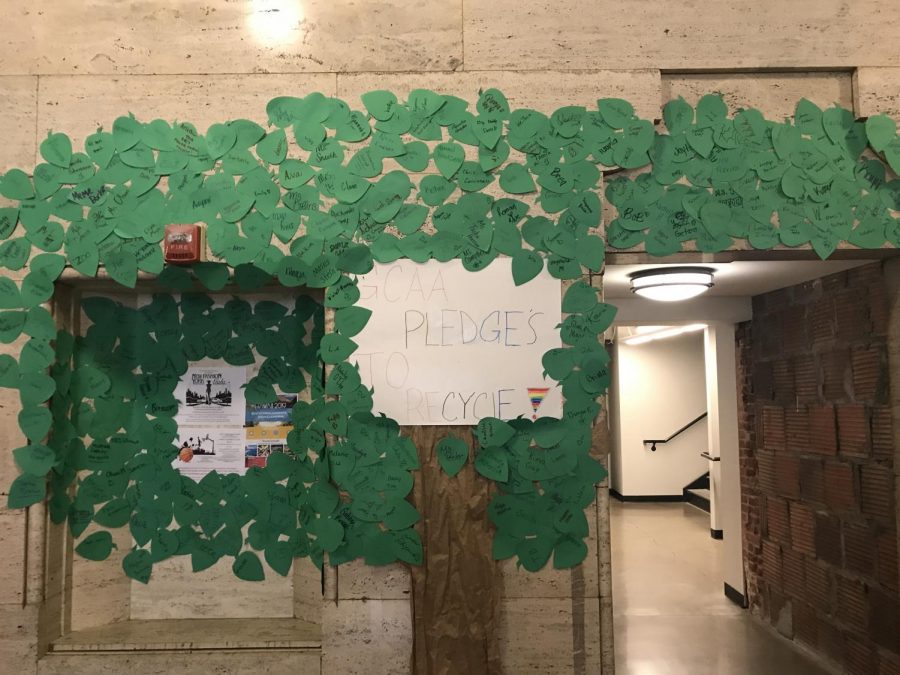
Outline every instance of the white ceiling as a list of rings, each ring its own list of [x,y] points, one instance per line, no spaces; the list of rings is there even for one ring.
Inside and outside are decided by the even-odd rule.
[[[714,286],[703,297],[717,296],[722,297],[753,296],[804,282],[872,262],[863,260],[831,261],[740,261],[721,263],[704,263],[695,265],[714,269]],[[605,269],[603,280],[604,294],[607,299],[626,298],[634,297],[630,290],[629,274],[639,271],[669,266],[665,264],[641,264],[637,265],[608,265]]]

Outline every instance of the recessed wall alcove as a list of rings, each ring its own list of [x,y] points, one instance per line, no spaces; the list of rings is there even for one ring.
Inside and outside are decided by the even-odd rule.
[[[144,662],[164,672],[166,659],[176,657],[205,664],[228,663],[229,655],[254,653],[254,663],[261,668],[287,667],[302,672],[320,672],[325,575],[307,558],[297,558],[285,577],[267,568],[265,581],[249,582],[236,578],[231,568],[232,558],[224,557],[207,569],[192,573],[190,555],[177,555],[154,564],[150,581],[145,584],[123,575],[122,558],[132,549],[133,537],[127,526],[113,531],[115,549],[105,561],[86,560],[74,553],[74,542],[68,524],[47,523],[45,548],[44,593],[46,599],[41,618],[42,640],[46,655],[40,662],[40,672],[122,672],[139,652]],[[177,293],[159,286],[154,278],[142,276],[133,290],[126,290],[101,275],[91,281],[68,271],[58,280],[51,307],[56,326],[80,337],[92,323],[80,305],[85,298],[101,296],[133,309],[149,303],[154,293]],[[214,293],[199,286],[192,291],[208,295],[218,306],[237,296],[252,304],[263,299],[292,307],[299,296],[308,295],[321,304],[322,290],[284,287],[274,284],[250,292],[229,285]],[[310,400],[309,382],[297,400]],[[202,359],[197,365],[215,365],[223,360]],[[253,365],[246,366],[250,377],[261,361],[258,357]],[[105,654],[102,665],[95,660],[98,653]],[[88,534],[97,526],[92,524],[84,533]],[[40,517],[49,518],[46,509]]]

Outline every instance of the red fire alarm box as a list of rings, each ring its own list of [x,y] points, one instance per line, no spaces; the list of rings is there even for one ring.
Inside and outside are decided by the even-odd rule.
[[[166,226],[164,244],[164,258],[167,263],[174,264],[192,264],[200,261],[203,249],[202,242],[202,226],[198,224],[171,224]]]

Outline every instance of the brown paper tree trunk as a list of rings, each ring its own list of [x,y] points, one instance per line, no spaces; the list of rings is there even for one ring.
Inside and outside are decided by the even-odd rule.
[[[500,673],[497,627],[500,580],[498,568],[492,558],[492,534],[487,512],[492,483],[476,473],[473,466],[474,454],[455,477],[449,477],[440,468],[435,449],[438,442],[449,432],[461,438],[471,447],[474,442],[469,426],[439,427],[403,427],[418,449],[421,467],[413,492],[414,504],[423,517],[418,527],[423,539],[424,565],[412,568],[414,637],[413,670],[417,675]]]

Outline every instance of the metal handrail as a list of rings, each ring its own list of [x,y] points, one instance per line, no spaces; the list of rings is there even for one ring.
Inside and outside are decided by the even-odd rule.
[[[651,451],[656,452],[656,444],[662,444],[667,443],[703,419],[707,417],[708,412],[705,412],[681,428],[676,431],[666,439],[647,439],[643,440],[643,444],[651,444]]]

